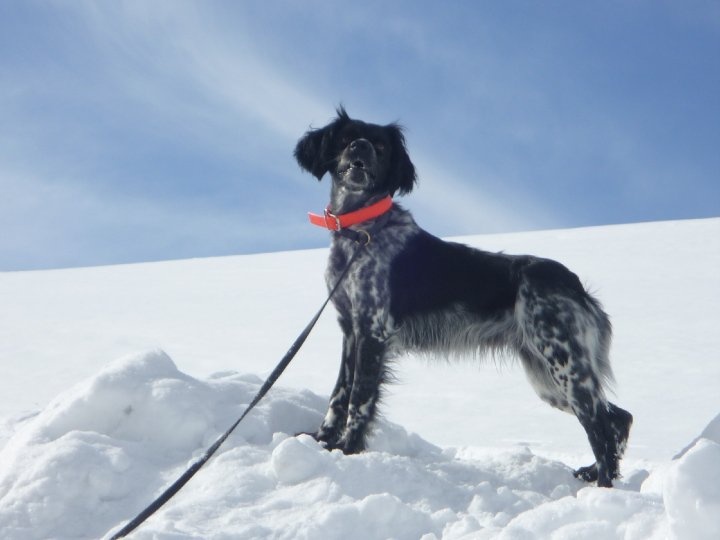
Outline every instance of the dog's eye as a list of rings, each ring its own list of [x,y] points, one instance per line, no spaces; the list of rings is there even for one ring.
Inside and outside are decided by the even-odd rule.
[[[386,147],[384,143],[380,142],[375,142],[374,145],[375,149],[378,154],[382,154],[385,151]]]

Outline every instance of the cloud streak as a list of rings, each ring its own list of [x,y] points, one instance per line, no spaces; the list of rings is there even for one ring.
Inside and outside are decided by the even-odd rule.
[[[163,2],[72,3],[7,7],[0,28],[0,189],[13,196],[0,203],[4,225],[16,233],[0,239],[0,269],[36,268],[321,246],[327,239],[304,225],[304,213],[324,206],[329,187],[300,172],[291,156],[294,143],[308,127],[325,125],[341,101],[352,115],[380,123],[398,120],[408,126],[407,140],[421,177],[418,190],[406,202],[424,226],[439,234],[464,234],[717,214],[718,187],[707,179],[720,165],[709,141],[717,140],[720,113],[712,89],[720,91],[720,71],[704,52],[720,42],[717,26],[690,16],[671,20],[666,9],[635,6],[616,18],[607,7],[591,14],[579,6],[553,16],[535,6],[521,18],[505,7],[391,3],[354,5]],[[692,104],[674,107],[684,96],[692,96]],[[669,79],[675,69],[681,82]]]

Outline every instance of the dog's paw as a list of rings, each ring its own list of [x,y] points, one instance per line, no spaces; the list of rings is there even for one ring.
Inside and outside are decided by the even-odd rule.
[[[296,437],[300,435],[306,435],[311,437],[315,440],[324,448],[330,451],[338,447],[334,437],[330,434],[322,430],[319,430],[315,432],[299,432],[294,435]]]
[[[360,453],[365,449],[364,440],[362,437],[349,437],[347,433],[341,435],[322,428],[316,432],[303,432],[295,433],[295,436],[304,435],[308,435],[317,441],[321,446],[329,451],[336,450],[340,450],[346,455],[350,455]]]
[[[592,464],[592,465],[581,467],[573,472],[574,477],[587,482],[593,482],[597,481],[598,477],[598,473],[597,464]]]

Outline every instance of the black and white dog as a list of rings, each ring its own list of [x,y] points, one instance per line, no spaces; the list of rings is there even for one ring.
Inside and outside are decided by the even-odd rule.
[[[626,447],[632,415],[608,401],[604,390],[613,379],[608,357],[612,328],[598,301],[586,291],[577,276],[558,262],[531,256],[514,256],[490,253],[438,239],[419,227],[408,212],[387,198],[411,192],[416,180],[415,169],[407,153],[401,128],[397,124],[378,125],[351,119],[341,106],[334,121],[323,128],[309,130],[298,142],[294,154],[300,166],[320,179],[329,171],[332,182],[330,203],[325,215],[315,222],[334,230],[326,280],[333,287],[357,247],[357,242],[336,230],[374,230],[370,244],[364,247],[333,297],[344,339],[340,371],[324,421],[314,436],[329,449],[340,449],[347,454],[363,451],[368,428],[374,418],[382,384],[388,380],[388,361],[401,352],[428,352],[443,355],[489,351],[509,351],[519,356],[532,386],[544,402],[575,415],[585,430],[597,462],[574,472],[576,476],[609,488],[618,476],[619,461]]]

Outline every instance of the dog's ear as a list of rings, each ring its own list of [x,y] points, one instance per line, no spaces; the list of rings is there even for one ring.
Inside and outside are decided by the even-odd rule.
[[[411,192],[416,181],[416,173],[415,168],[408,154],[402,129],[398,124],[391,124],[387,127],[392,143],[392,153],[390,167],[390,176],[392,183],[392,192],[399,191],[400,196]]]
[[[329,137],[332,125],[323,128],[310,130],[299,140],[294,151],[294,155],[298,163],[301,167],[315,176],[319,181],[328,170],[331,162],[326,155]]]
[[[301,167],[315,176],[320,180],[335,162],[336,157],[333,153],[333,137],[343,125],[351,120],[343,106],[339,105],[336,109],[337,116],[335,120],[323,128],[309,130],[297,143],[294,153],[295,158]]]

